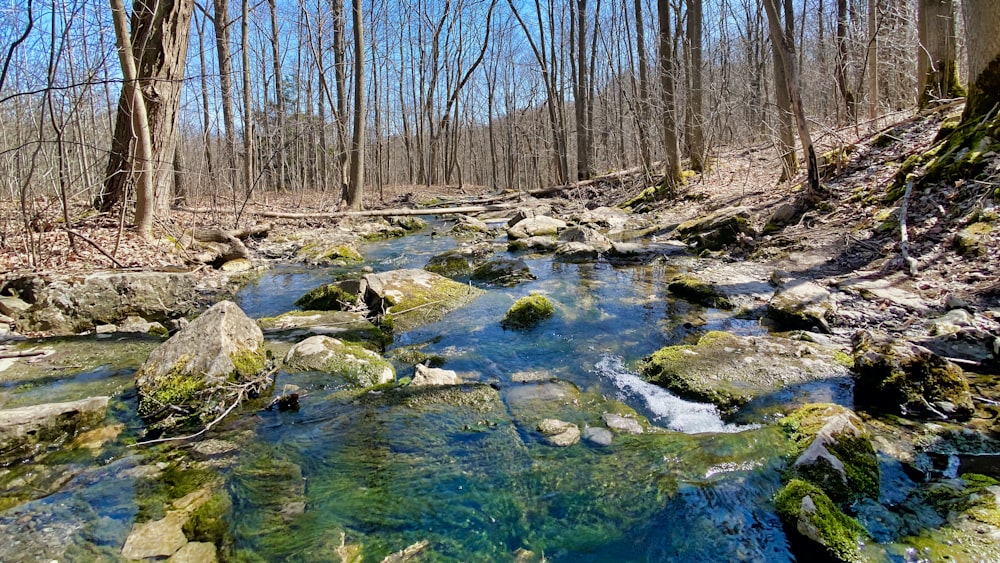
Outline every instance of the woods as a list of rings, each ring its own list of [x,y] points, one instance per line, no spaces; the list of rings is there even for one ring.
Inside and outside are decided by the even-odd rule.
[[[209,199],[236,211],[267,193],[323,193],[330,209],[375,206],[386,185],[486,186],[490,189],[534,190],[641,164],[664,188],[659,197],[679,195],[686,180],[683,170],[711,174],[713,152],[720,147],[772,145],[779,152],[784,180],[793,178],[803,163],[808,171],[812,143],[844,144],[837,126],[875,127],[880,116],[965,94],[961,84],[970,84],[969,113],[984,114],[992,109],[995,71],[992,6],[943,0],[805,0],[636,0],[518,1],[476,0],[344,1],[272,0],[262,3],[191,0],[113,6],[95,0],[31,1],[1,11],[4,61],[0,85],[2,198],[18,206],[20,216],[4,218],[5,240],[16,235],[30,255],[38,223],[59,220],[71,228],[80,220],[72,202],[85,201],[148,234],[155,220],[166,220],[172,201]],[[131,19],[128,33],[115,33],[115,13]],[[143,105],[150,137],[144,143]]]

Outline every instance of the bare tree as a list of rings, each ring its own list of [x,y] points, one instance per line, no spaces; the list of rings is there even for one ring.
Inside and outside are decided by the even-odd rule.
[[[697,172],[704,172],[706,152],[704,128],[702,70],[703,0],[686,0],[688,8],[686,36],[686,48],[688,65],[688,111],[686,115],[686,137],[689,155],[691,160],[691,169]]]
[[[109,210],[116,204],[124,201],[133,161],[138,160],[141,166],[149,166],[149,189],[141,185],[137,192],[136,224],[141,234],[149,237],[153,215],[166,214],[173,180],[172,167],[190,24],[193,11],[193,0],[162,0],[153,4],[137,3],[134,7],[131,57],[123,58],[123,70],[129,60],[134,60],[136,73],[133,81],[126,80],[119,100],[118,113],[104,188],[97,202],[99,209]],[[145,106],[149,137],[148,154],[141,154],[137,160],[133,153],[133,135],[141,116],[133,116],[133,111],[142,111],[136,102],[133,88],[141,94]],[[125,29],[116,29],[120,49],[126,48]],[[124,7],[120,0],[116,0],[120,15],[124,19]],[[145,152],[144,142],[134,147]]]
[[[679,144],[677,130],[677,120],[675,86],[675,65],[673,45],[674,39],[671,30],[672,7],[669,0],[657,0],[659,27],[659,74],[664,105],[662,110],[663,134],[665,153],[666,158],[663,185],[669,198],[674,195],[682,180]]]
[[[348,209],[355,210],[360,210],[363,202],[364,186],[365,130],[365,63],[364,40],[362,4],[362,0],[352,0],[352,16],[354,44],[354,106],[353,131],[351,151],[349,183],[347,202]]]

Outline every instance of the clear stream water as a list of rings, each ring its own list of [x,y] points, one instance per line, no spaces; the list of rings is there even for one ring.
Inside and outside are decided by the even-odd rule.
[[[770,500],[779,486],[786,440],[776,427],[726,425],[711,406],[684,401],[636,376],[635,363],[662,346],[678,343],[711,329],[759,334],[757,325],[666,297],[666,283],[678,270],[669,263],[637,266],[559,263],[546,256],[522,255],[537,279],[510,288],[490,287],[485,295],[440,321],[397,336],[386,355],[406,346],[446,358],[445,366],[470,381],[492,383],[494,398],[458,393],[465,401],[422,400],[418,393],[401,402],[391,400],[392,393],[349,396],[324,373],[277,374],[276,392],[295,384],[303,395],[299,411],[243,411],[221,435],[241,444],[235,461],[223,463],[211,477],[234,507],[218,533],[227,538],[226,559],[241,561],[336,561],[336,550],[360,547],[364,561],[374,561],[423,541],[422,561],[504,561],[545,559],[549,561],[793,561],[793,557]],[[107,559],[117,553],[134,522],[163,517],[162,499],[184,488],[172,446],[149,450],[112,447],[95,458],[76,452],[59,461],[74,469],[68,482],[52,494],[0,513],[0,531],[14,534],[15,542],[0,551],[2,560],[36,560],[45,541],[72,544],[66,560]],[[287,265],[276,268],[242,291],[237,300],[250,317],[273,316],[293,309],[296,298],[343,271]],[[638,435],[616,434],[609,447],[582,442],[564,449],[545,445],[534,428],[540,418],[558,418],[586,426],[602,427],[601,414],[633,410],[659,430]],[[432,256],[457,245],[449,236],[432,237],[425,231],[405,238],[370,244],[360,249],[375,271],[422,267]],[[534,291],[546,294],[556,305],[556,315],[532,331],[504,331],[498,321],[516,299]],[[100,371],[125,390],[113,416],[138,429],[127,371],[117,368]],[[159,459],[169,468],[155,480],[143,479],[145,468]],[[399,377],[411,375],[412,366],[397,364]],[[89,382],[100,374],[76,376]]]

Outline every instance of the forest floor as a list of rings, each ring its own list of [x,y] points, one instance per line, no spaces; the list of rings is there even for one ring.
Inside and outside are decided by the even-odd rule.
[[[821,150],[842,155],[826,167],[822,181],[830,197],[796,224],[770,235],[762,235],[743,247],[729,249],[725,259],[751,259],[773,265],[799,278],[830,279],[840,276],[887,278],[929,303],[942,305],[949,295],[961,300],[995,322],[1000,320],[1000,282],[996,273],[1000,247],[1000,227],[982,234],[984,242],[977,254],[955,251],[956,233],[984,216],[996,217],[996,190],[1000,182],[1000,156],[988,155],[985,178],[922,186],[911,194],[906,218],[911,256],[916,260],[917,276],[909,276],[900,253],[899,201],[886,201],[884,195],[908,156],[929,150],[943,121],[959,116],[962,106],[952,106],[917,116],[903,114],[880,130],[846,128],[821,135]],[[193,227],[233,227],[265,220],[273,224],[272,234],[332,226],[346,219],[260,219],[254,215],[263,210],[297,212],[330,212],[334,194],[300,193],[292,194],[264,194],[249,203],[237,221],[231,204],[220,199],[191,202],[215,210],[206,214],[173,210],[169,224],[156,224],[157,239],[146,242],[124,227],[120,215],[96,214],[82,203],[69,211],[74,226],[71,232],[64,228],[59,201],[35,200],[26,223],[16,201],[0,202],[0,268],[1,272],[83,273],[117,266],[133,269],[159,269],[178,266],[181,259],[174,246],[180,233]],[[657,202],[645,210],[656,215],[658,224],[673,224],[737,205],[750,208],[758,232],[778,207],[794,199],[804,176],[782,183],[775,149],[768,145],[715,152],[710,172],[692,177],[676,199]],[[563,211],[617,205],[660,181],[637,170],[611,173],[591,181],[566,186],[547,197]],[[391,186],[366,197],[366,208],[407,208],[429,200],[463,202],[488,200],[487,188],[479,186]]]

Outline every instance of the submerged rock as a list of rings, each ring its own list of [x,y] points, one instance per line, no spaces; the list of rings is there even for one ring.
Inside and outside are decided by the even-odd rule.
[[[611,431],[605,428],[586,426],[581,435],[582,439],[594,445],[603,447],[611,445],[613,441],[613,435]]]
[[[714,283],[701,280],[697,276],[689,274],[683,274],[675,277],[667,284],[670,292],[686,300],[708,307],[712,307],[720,309],[732,309],[733,305],[727,296],[722,293]]]
[[[518,299],[507,312],[501,321],[501,326],[506,329],[522,330],[531,328],[553,315],[555,311],[554,305],[545,296],[538,294],[533,294]]]
[[[295,305],[303,310],[326,311],[339,311],[348,310],[357,305],[359,298],[357,294],[349,291],[340,283],[333,283],[314,288],[295,301]]]
[[[566,447],[574,444],[578,442],[580,438],[580,431],[577,425],[572,423],[554,419],[545,419],[538,423],[536,429],[542,434],[544,442],[550,445],[558,447]]]
[[[555,259],[561,262],[574,263],[582,263],[591,262],[599,258],[601,251],[595,247],[583,242],[564,242],[557,247]]]
[[[349,343],[323,335],[318,335],[306,339],[291,348],[284,359],[285,368],[290,370],[327,372],[344,378],[355,386],[364,388],[391,382],[395,380],[395,372],[392,364],[376,353],[358,344]]]
[[[663,386],[686,399],[713,403],[718,406],[724,415],[731,415],[755,398],[779,392],[791,386],[819,380],[848,377],[849,370],[835,360],[836,351],[814,344],[772,336],[742,337],[723,332],[712,331],[702,336],[696,345],[682,345],[665,347],[641,361],[640,370],[648,381]]]
[[[814,404],[801,408],[782,420],[781,424],[796,445],[795,459],[792,468],[799,477],[819,487],[834,501],[843,505],[847,505],[863,497],[879,499],[880,476],[878,462],[870,435],[859,417],[847,408],[832,404]]]
[[[87,430],[100,426],[104,421],[109,399],[108,397],[93,397],[72,402],[54,403],[12,409],[0,410],[0,465],[5,466],[33,458],[52,447],[64,444]]]
[[[767,315],[776,325],[779,330],[817,330],[824,333],[830,333],[830,323],[836,314],[836,307],[829,291],[815,282],[797,281],[781,285],[767,305]]]
[[[424,267],[425,270],[451,278],[463,278],[469,276],[475,267],[479,266],[491,255],[496,251],[491,243],[479,243],[450,250],[432,257]]]
[[[945,419],[968,420],[974,412],[971,393],[962,369],[953,363],[935,354],[926,348],[906,342],[876,337],[868,331],[861,331],[853,337],[855,394],[856,404],[881,412],[935,419]]]
[[[136,386],[139,397],[139,415],[163,429],[191,419],[200,419],[203,423],[214,419],[239,397],[245,398],[267,386],[267,377],[263,374],[266,364],[262,330],[232,301],[222,301],[209,309],[153,351],[136,374]],[[233,388],[237,386],[245,387],[242,393]]]
[[[836,561],[856,562],[864,560],[859,546],[868,539],[868,534],[859,523],[842,512],[823,491],[817,487],[799,479],[792,479],[775,497],[775,506],[779,516],[784,524],[808,542],[803,549],[796,550],[803,560],[809,558],[810,552],[818,551],[822,559],[829,558]]]
[[[434,273],[418,269],[406,269],[366,275],[362,280],[360,291],[370,310],[378,314],[391,314],[394,329],[401,331],[408,330],[427,323],[438,321],[448,313],[462,307],[485,293],[482,289],[471,287]]]
[[[472,273],[472,279],[478,281],[496,285],[513,286],[523,281],[536,279],[523,259],[499,258],[487,262],[477,267]]]

